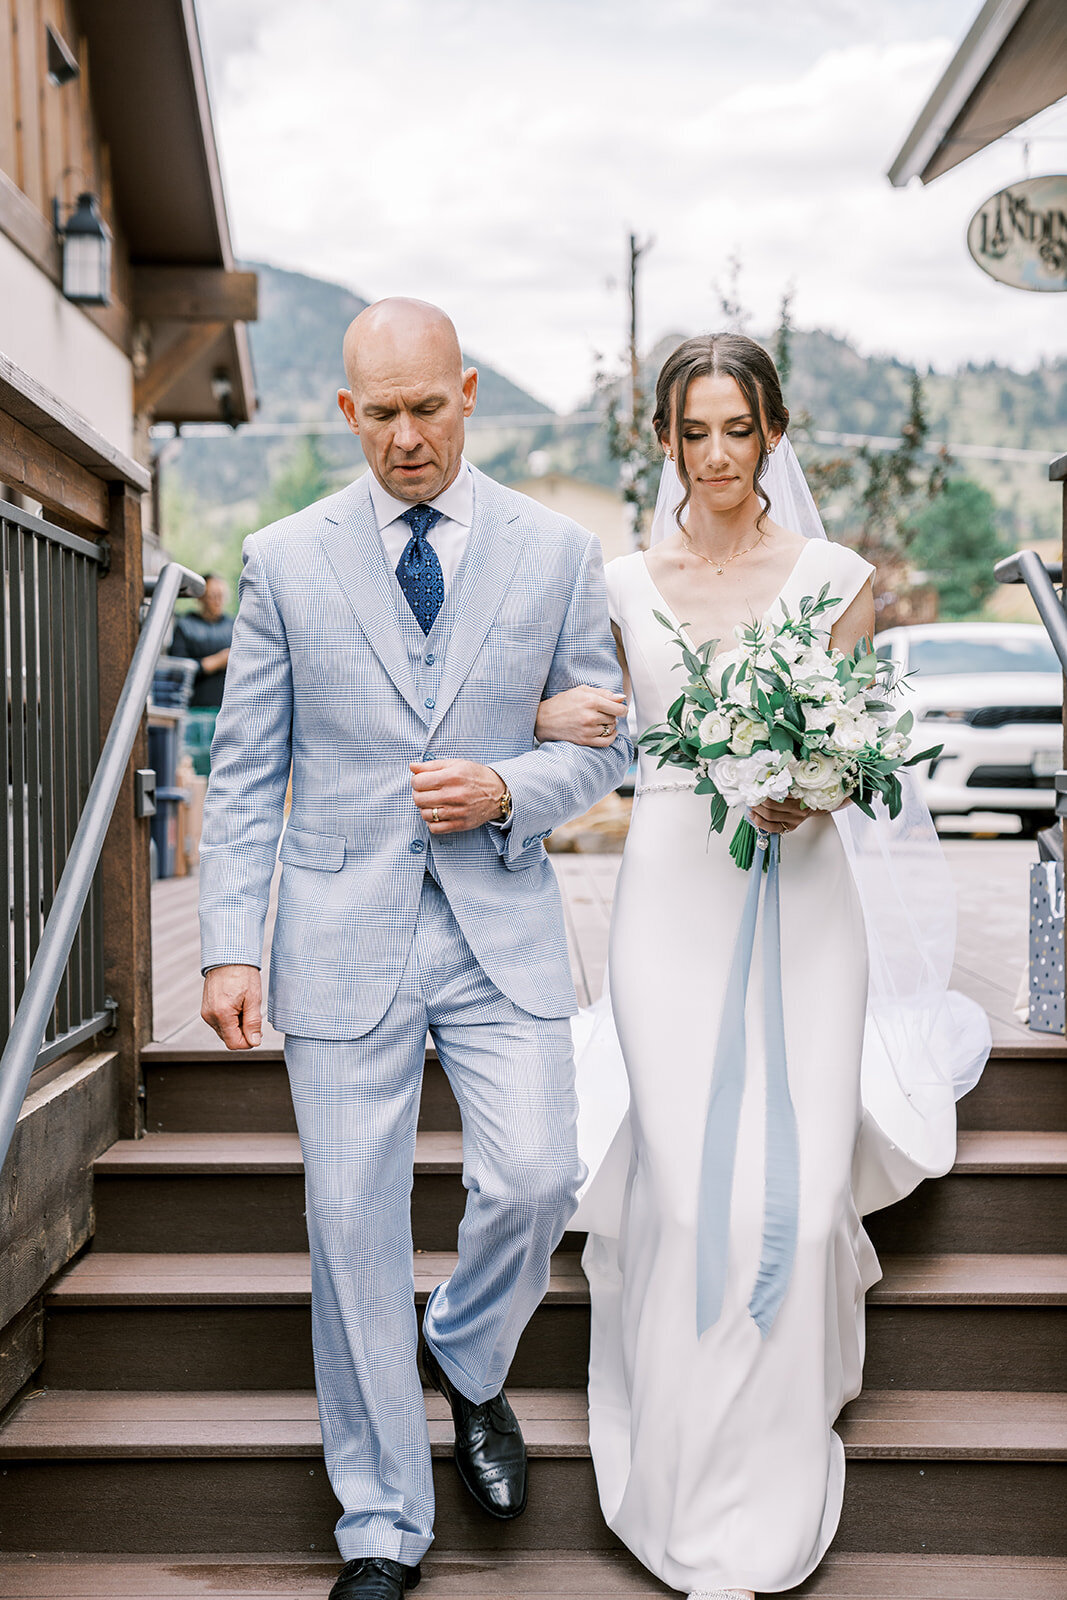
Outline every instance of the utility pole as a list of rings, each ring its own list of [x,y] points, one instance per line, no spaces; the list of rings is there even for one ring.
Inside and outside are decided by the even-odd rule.
[[[629,239],[628,296],[629,306],[630,407],[629,448],[622,469],[626,488],[636,484],[643,462],[644,397],[641,385],[638,339],[638,272],[641,258],[653,244],[652,238],[639,244],[636,234],[630,232]],[[635,549],[641,548],[641,508],[637,498],[628,496],[631,514],[631,539]]]

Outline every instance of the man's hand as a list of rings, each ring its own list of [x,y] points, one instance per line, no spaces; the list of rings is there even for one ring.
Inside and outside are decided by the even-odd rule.
[[[204,657],[200,661],[201,670],[206,674],[213,674],[223,670],[227,667],[230,652],[228,647]]]
[[[247,965],[223,965],[211,969],[205,976],[201,1016],[217,1032],[229,1050],[246,1050],[259,1045],[262,1037],[261,1006],[261,980],[259,968]]]
[[[411,764],[414,802],[433,835],[471,830],[499,817],[500,802],[507,788],[502,779],[489,767],[467,760],[438,761]]]

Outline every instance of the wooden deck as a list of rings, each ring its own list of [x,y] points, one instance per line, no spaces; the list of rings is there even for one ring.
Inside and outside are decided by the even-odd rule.
[[[1029,864],[1037,857],[1034,844],[1015,840],[948,840],[944,846],[958,895],[959,927],[954,985],[983,1005],[991,1017],[995,1043],[1035,1052],[1062,1047],[1062,1038],[1032,1032],[1014,1016],[1015,995],[1027,958]],[[154,1039],[185,1052],[225,1051],[219,1040],[200,1018],[199,938],[196,911],[198,883],[196,877],[161,881],[153,887]],[[573,975],[580,1004],[587,1004],[600,994],[604,978],[612,897],[621,859],[618,855],[555,855],[553,859],[564,901]],[[266,1025],[262,1050],[281,1050],[282,1037]]]

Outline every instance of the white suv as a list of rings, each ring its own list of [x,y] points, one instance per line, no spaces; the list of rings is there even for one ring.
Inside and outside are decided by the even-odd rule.
[[[927,804],[935,817],[984,810],[1019,814],[1025,827],[1050,820],[1054,805],[1054,775],[1062,767],[1062,716],[1064,683],[1059,660],[1041,624],[987,623],[939,623],[891,628],[875,636],[878,655],[891,658],[908,677],[909,689],[900,690],[899,703],[916,715],[913,737],[921,749],[940,742],[942,755],[916,769]]]

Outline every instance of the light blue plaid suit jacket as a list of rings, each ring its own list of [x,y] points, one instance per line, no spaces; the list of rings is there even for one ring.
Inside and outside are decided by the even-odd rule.
[[[584,682],[619,691],[621,678],[611,635],[599,542],[580,527],[474,470],[474,512],[466,553],[456,577],[455,612],[431,711],[419,696],[398,615],[396,580],[385,557],[365,479],[246,539],[237,618],[214,744],[201,847],[202,965],[258,964],[291,763],[293,806],[280,851],[283,869],[271,966],[269,1016],[279,1031],[314,1039],[357,1038],[379,1022],[396,992],[409,950],[428,854],[462,931],[487,975],[512,1002],[538,1017],[561,1017],[576,1010],[560,898],[542,839],[619,784],[633,752],[624,730],[608,750],[534,741],[539,700]],[[491,764],[511,789],[514,805],[511,829],[480,828],[432,839],[412,801],[409,762],[458,758]]]

